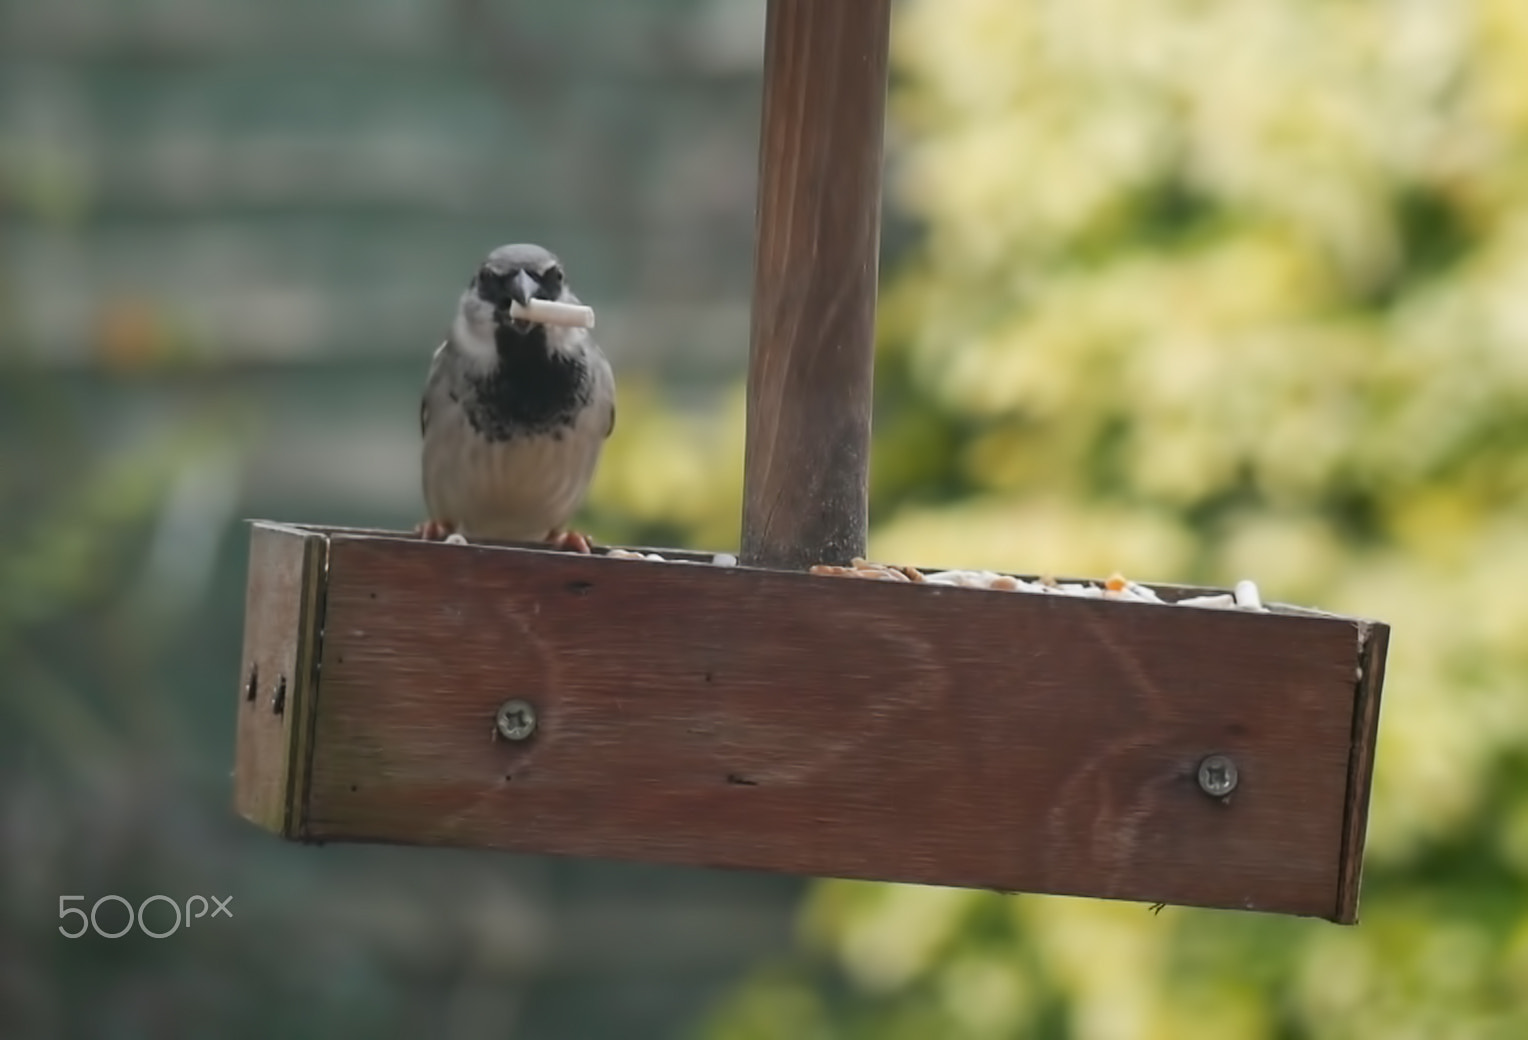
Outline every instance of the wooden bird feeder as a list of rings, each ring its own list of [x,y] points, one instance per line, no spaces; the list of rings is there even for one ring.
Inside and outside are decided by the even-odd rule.
[[[770,0],[768,18],[740,567],[710,566],[710,556],[665,550],[663,563],[516,546],[427,544],[402,533],[258,523],[253,527],[238,716],[236,802],[240,814],[287,839],[446,845],[1222,907],[1355,920],[1388,628],[1378,622],[1286,608],[1254,613],[826,578],[804,568],[865,555],[872,356],[890,1]]]

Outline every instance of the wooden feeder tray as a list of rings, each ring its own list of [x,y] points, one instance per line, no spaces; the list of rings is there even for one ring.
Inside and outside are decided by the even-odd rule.
[[[245,817],[287,839],[460,846],[1257,910],[1355,921],[1388,629],[1382,623],[1285,608],[1255,613],[815,576],[806,567],[864,556],[881,161],[890,1],[769,0],[766,29],[765,81],[740,567],[711,566],[710,557],[662,549],[666,563],[494,544],[442,545],[391,532],[255,522],[252,535],[237,734],[236,806]],[[1209,591],[1156,587],[1165,600]]]
[[[1378,623],[1278,608],[1265,614],[834,578],[708,563],[710,556],[664,551],[665,563],[495,545],[444,546],[390,533],[256,523],[253,533],[237,766],[238,809],[251,820],[289,839],[465,846],[1262,910],[1353,921],[1387,629]],[[1217,755],[1235,767],[1235,788],[1224,798],[1205,793],[1199,768]],[[519,730],[506,740],[495,721],[511,701]],[[1168,600],[1206,591],[1157,587]]]

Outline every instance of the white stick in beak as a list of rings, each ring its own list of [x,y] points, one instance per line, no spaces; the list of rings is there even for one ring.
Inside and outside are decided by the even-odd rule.
[[[595,314],[591,307],[533,298],[524,306],[517,301],[511,302],[509,313],[511,318],[550,325],[581,327],[591,329],[595,328]]]

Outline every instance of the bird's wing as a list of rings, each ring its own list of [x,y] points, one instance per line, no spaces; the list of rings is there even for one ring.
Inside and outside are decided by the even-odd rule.
[[[595,378],[598,396],[605,398],[608,410],[604,433],[604,437],[608,439],[614,431],[616,416],[615,383],[612,369],[602,352],[595,346],[593,350],[595,361]]]
[[[445,355],[448,348],[448,342],[443,341],[434,353],[425,388],[420,404],[420,427],[422,436],[428,432],[431,398],[438,396],[447,376],[447,368],[445,362]]]

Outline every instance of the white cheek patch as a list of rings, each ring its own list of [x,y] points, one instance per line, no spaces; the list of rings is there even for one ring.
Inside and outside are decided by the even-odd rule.
[[[491,324],[472,320],[468,316],[467,307],[460,308],[453,323],[452,340],[468,358],[485,365],[491,365],[496,361],[497,355]]]

